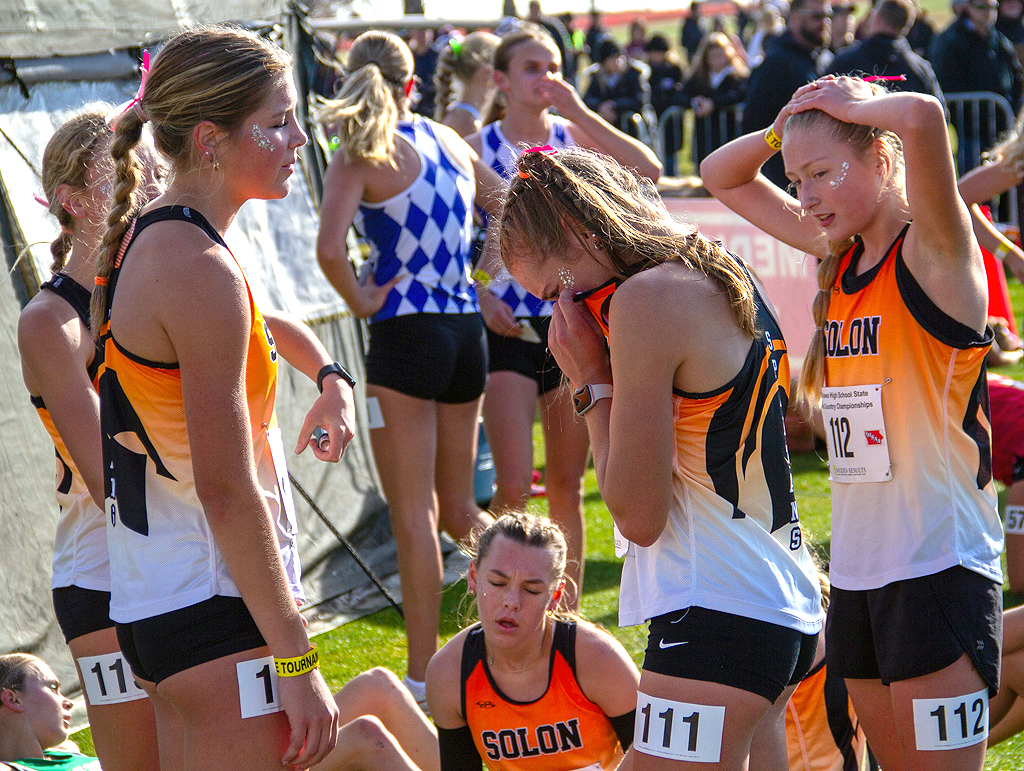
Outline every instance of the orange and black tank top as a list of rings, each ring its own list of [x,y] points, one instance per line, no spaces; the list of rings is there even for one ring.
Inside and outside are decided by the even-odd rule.
[[[147,360],[122,347],[108,318],[100,333],[105,343],[105,361],[99,384],[107,505],[107,527],[111,564],[111,618],[124,624],[183,608],[216,596],[240,596],[214,539],[196,489],[184,407],[181,372],[177,362],[164,363]],[[245,366],[245,389],[257,483],[274,521],[279,550],[292,593],[301,599],[296,522],[280,478],[287,478],[283,447],[275,414],[278,356],[270,330],[252,297],[246,281],[251,323]],[[131,260],[131,243],[145,227],[164,220],[185,220],[202,229],[214,243],[227,247],[220,235],[200,213],[188,207],[172,206],[152,210],[137,218],[123,241],[121,259]],[[116,303],[120,261],[109,278],[112,303]]]
[[[601,708],[586,697],[576,679],[575,642],[576,622],[558,620],[555,627],[549,667],[549,684],[544,694],[533,702],[517,702],[505,696],[495,682],[487,665],[483,631],[479,624],[470,630],[464,641],[461,664],[462,712],[483,762],[490,771],[571,771],[588,768],[609,769],[620,745],[612,724]]]
[[[54,445],[56,466],[55,495],[60,511],[55,537],[51,587],[56,588],[72,586],[99,591],[109,591],[109,566],[104,515],[92,499],[82,476],[57,429],[41,396],[31,396],[31,401]],[[84,334],[91,339],[89,331],[91,292],[63,273],[59,272],[42,285],[42,289],[56,294],[69,304],[84,324]],[[86,371],[95,388],[103,360],[103,349],[98,345]]]
[[[833,584],[845,590],[868,590],[961,565],[999,583],[1002,533],[991,476],[991,431],[984,361],[992,340],[991,328],[979,333],[939,310],[915,279],[902,254],[909,223],[878,264],[858,275],[857,267],[864,250],[859,241],[842,257],[825,325],[826,367],[822,410],[830,443],[832,478],[832,538],[830,576]],[[889,467],[889,477],[855,481],[860,467],[869,468],[883,446],[888,451],[876,468]]]

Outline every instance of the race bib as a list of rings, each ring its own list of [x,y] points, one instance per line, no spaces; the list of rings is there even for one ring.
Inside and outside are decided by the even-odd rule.
[[[283,435],[280,427],[275,427],[268,430],[267,439],[270,449],[278,485],[281,509],[279,520],[282,526],[289,535],[296,536],[297,528],[295,512],[283,441]]]
[[[613,533],[614,553],[617,558],[622,558],[627,554],[631,545],[631,542],[623,536],[615,523],[613,521]]]
[[[236,663],[241,719],[251,718],[282,711],[279,700],[278,685],[278,677],[273,657],[269,656],[263,658]]]
[[[78,658],[77,662],[82,676],[82,683],[89,705],[108,705],[122,703],[147,698],[147,694],[136,684],[129,666],[122,653],[118,651],[113,653],[96,656]]]
[[[881,385],[827,387],[822,389],[821,407],[829,456],[830,480],[837,483],[883,482],[891,480],[892,473],[881,403]]]
[[[916,747],[920,751],[932,751],[962,748],[976,744],[986,739],[989,733],[988,692],[987,688],[976,693],[965,696],[936,699],[913,699],[913,707]]]
[[[1004,532],[1007,534],[1024,534],[1024,507],[1007,505],[1005,509],[1004,518]]]
[[[716,763],[720,761],[724,725],[725,707],[685,703],[656,698],[638,691],[638,697],[633,746],[640,752],[662,758],[703,763]]]

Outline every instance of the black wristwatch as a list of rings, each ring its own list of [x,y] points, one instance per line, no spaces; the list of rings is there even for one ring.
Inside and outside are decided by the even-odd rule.
[[[348,383],[350,387],[354,388],[356,384],[356,380],[351,375],[341,364],[336,362],[326,365],[319,370],[316,380],[319,392],[323,393],[323,381],[325,377],[331,374],[336,374],[343,380]]]
[[[574,408],[577,415],[583,415],[593,408],[598,401],[605,398],[611,398],[613,389],[612,384],[586,384],[573,392],[573,398]]]

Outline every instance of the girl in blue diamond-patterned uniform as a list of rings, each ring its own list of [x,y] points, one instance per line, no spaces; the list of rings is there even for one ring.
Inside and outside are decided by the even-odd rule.
[[[408,645],[408,686],[425,703],[423,684],[427,664],[437,647],[442,574],[439,527],[458,540],[486,517],[474,503],[473,472],[478,422],[487,369],[484,331],[469,265],[473,205],[478,182],[491,194],[479,198],[485,209],[497,198],[503,183],[453,130],[410,113],[414,58],[404,41],[389,32],[369,31],[355,40],[347,58],[347,75],[339,95],[322,108],[319,119],[337,133],[341,144],[325,175],[317,252],[321,268],[356,316],[369,319],[369,345],[366,359],[368,399],[377,399],[385,425],[371,430],[372,446],[397,545]],[[370,257],[358,277],[347,256],[346,235],[352,225],[370,245]]]

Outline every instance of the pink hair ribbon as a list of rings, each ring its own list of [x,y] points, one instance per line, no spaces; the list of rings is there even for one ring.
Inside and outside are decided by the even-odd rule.
[[[883,81],[906,81],[907,77],[903,74],[889,76],[879,75],[867,76],[862,79],[866,82]]]
[[[142,122],[148,121],[143,109],[141,102],[145,94],[145,88],[149,73],[150,65],[150,55],[148,50],[144,50],[142,55],[141,80],[136,96],[130,100],[116,107],[106,116],[105,120],[111,131],[115,130],[118,119],[130,109],[134,109]]]
[[[34,200],[39,204],[45,208],[49,209],[49,202],[42,196],[37,193],[32,194]]]
[[[557,154],[558,150],[550,145],[530,147],[522,153],[523,158],[530,153],[539,153],[550,156]],[[518,173],[521,179],[528,179],[530,175],[527,171],[520,169]]]

